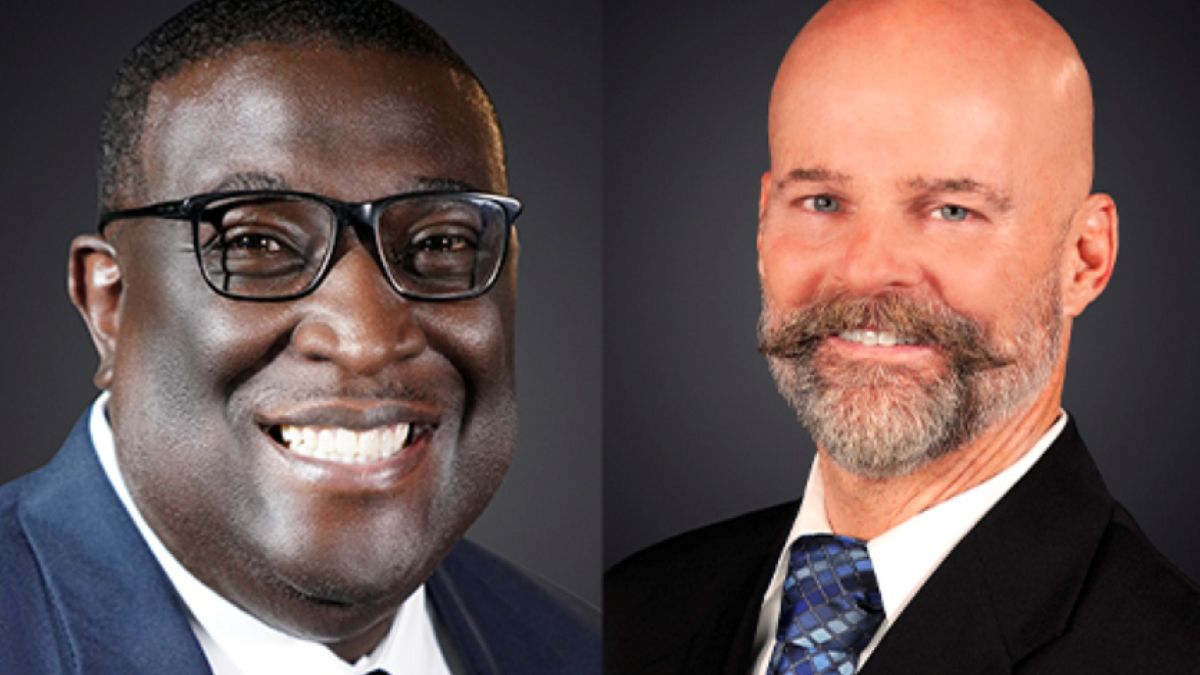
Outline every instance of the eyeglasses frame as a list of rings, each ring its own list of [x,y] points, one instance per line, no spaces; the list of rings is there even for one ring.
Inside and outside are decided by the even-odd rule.
[[[140,207],[102,212],[97,230],[102,237],[107,227],[115,221],[149,218],[156,219],[189,221],[192,226],[193,247],[201,276],[209,287],[220,296],[236,300],[256,302],[279,302],[293,300],[309,295],[319,287],[328,273],[343,229],[348,224],[361,234],[363,227],[370,230],[378,263],[393,290],[406,299],[430,302],[444,302],[474,298],[484,294],[494,286],[507,261],[511,237],[516,219],[523,210],[523,204],[514,197],[479,191],[447,190],[429,190],[400,193],[362,202],[348,202],[309,192],[263,189],[209,192],[193,195],[180,200],[159,202]],[[199,239],[201,215],[205,207],[218,200],[251,196],[309,199],[323,204],[334,214],[335,220],[331,243],[317,273],[304,289],[287,295],[263,297],[241,295],[217,287],[205,272]],[[383,254],[379,238],[379,216],[385,208],[400,201],[430,197],[453,197],[482,200],[498,204],[504,212],[506,229],[496,269],[480,288],[446,295],[427,295],[402,288],[387,265],[382,262]]]

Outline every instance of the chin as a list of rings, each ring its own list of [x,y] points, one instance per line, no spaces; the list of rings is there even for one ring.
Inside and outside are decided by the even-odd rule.
[[[267,600],[259,609],[271,613],[272,622],[287,632],[324,643],[354,636],[390,615],[430,576],[477,515],[470,499],[451,499],[458,504],[453,513],[439,516],[436,502],[415,511],[394,505],[372,512],[359,503],[351,511],[304,526],[283,528],[274,532],[275,537],[258,539],[257,569],[263,572],[260,584],[277,589],[259,600]]]
[[[428,576],[440,561],[441,555],[412,564],[392,564],[387,566],[346,564],[343,560],[318,569],[312,569],[313,560],[303,569],[276,568],[269,583],[275,587],[274,599],[263,606],[245,608],[252,614],[286,633],[308,640],[325,643],[347,640],[360,634],[392,616],[395,611]]]

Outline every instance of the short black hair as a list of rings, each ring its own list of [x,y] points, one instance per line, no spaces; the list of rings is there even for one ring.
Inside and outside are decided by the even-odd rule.
[[[435,30],[411,12],[386,0],[201,0],[186,7],[147,36],[124,59],[115,76],[102,114],[98,168],[99,201],[101,210],[115,207],[115,199],[135,192],[143,180],[139,163],[139,146],[150,92],[155,84],[181,72],[190,64],[231,52],[248,43],[295,44],[312,41],[327,41],[342,49],[369,48],[429,58],[471,78],[480,87],[490,115],[499,128],[491,98],[469,66]]]

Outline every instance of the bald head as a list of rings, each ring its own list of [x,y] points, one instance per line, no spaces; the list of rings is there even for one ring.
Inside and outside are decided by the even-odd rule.
[[[999,180],[1012,179],[1015,192],[1024,187],[1051,188],[1059,210],[1076,206],[1089,192],[1092,176],[1092,99],[1087,73],[1072,41],[1060,25],[1036,4],[1019,0],[834,0],[821,9],[797,36],[781,65],[771,97],[769,129],[774,173],[794,169],[777,162],[805,162],[810,158],[796,156],[815,134],[839,133],[839,124],[817,124],[832,106],[842,125],[852,125],[882,151],[895,151],[898,144],[924,142],[929,130],[944,129],[956,144],[976,144],[991,157],[976,155]],[[925,172],[919,165],[909,170]]]

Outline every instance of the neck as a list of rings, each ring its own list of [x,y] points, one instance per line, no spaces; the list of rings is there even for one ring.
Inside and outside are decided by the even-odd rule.
[[[868,541],[916,515],[988,480],[1018,461],[1055,422],[1060,410],[1061,379],[1055,379],[1032,403],[1007,419],[994,425],[965,444],[907,475],[878,479],[863,478],[847,471],[832,461],[824,450],[818,448],[821,458],[820,468],[825,494],[825,509],[832,531]]]

